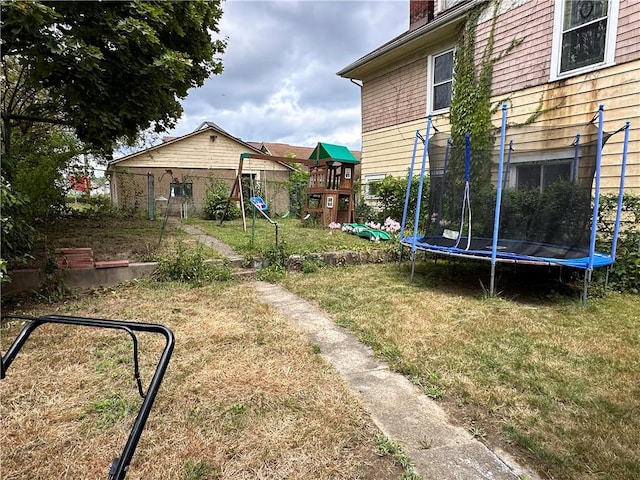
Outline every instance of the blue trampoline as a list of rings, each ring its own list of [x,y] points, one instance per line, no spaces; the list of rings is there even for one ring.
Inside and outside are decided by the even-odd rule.
[[[603,132],[604,107],[600,106],[599,111],[587,125],[549,129],[534,126],[506,128],[506,105],[503,105],[498,149],[481,151],[473,148],[471,136],[467,135],[463,145],[455,145],[447,135],[434,129],[429,115],[425,136],[417,130],[411,161],[400,233],[400,244],[411,249],[413,279],[417,251],[422,251],[445,256],[491,261],[490,295],[495,293],[495,263],[559,266],[585,270],[584,301],[593,268],[610,266],[614,262],[621,215],[629,131],[629,122],[614,133]],[[622,130],[624,134],[618,193],[618,205],[611,245],[604,251],[596,250],[598,209],[600,196],[602,150],[609,138]],[[474,181],[473,167],[491,162],[490,184]],[[410,205],[412,183],[417,181],[417,205]],[[418,175],[414,173],[420,148],[423,156]],[[428,203],[425,208],[421,205],[423,197]],[[426,184],[429,195],[422,195]],[[408,220],[413,224],[407,229]]]

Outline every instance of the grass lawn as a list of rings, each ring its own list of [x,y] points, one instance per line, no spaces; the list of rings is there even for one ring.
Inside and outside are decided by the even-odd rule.
[[[409,266],[393,264],[324,269],[312,274],[289,276],[284,280],[287,288],[317,303],[389,362],[392,368],[405,374],[429,396],[443,404],[453,420],[465,426],[477,437],[522,457],[546,479],[640,479],[640,296],[615,294],[590,299],[586,308],[581,306],[577,295],[561,295],[547,284],[513,285],[513,278],[501,278],[502,298],[486,298],[478,284],[478,269],[465,263],[427,262],[419,264],[413,284],[409,280]]]
[[[269,306],[263,305],[247,285],[228,283],[193,289],[179,285],[140,282],[58,304],[31,307],[21,313],[35,315],[52,313],[162,323],[174,330],[177,346],[130,468],[127,479],[190,480],[219,479],[345,479],[390,480],[402,477],[402,470],[391,457],[380,455],[380,447],[387,445],[349,389],[312,346]],[[131,340],[128,335],[82,327],[46,326],[36,330],[0,383],[0,439],[2,451],[2,478],[8,480],[45,478],[70,479],[106,478],[111,461],[121,453],[141,401],[134,383]],[[145,390],[164,342],[149,334],[139,334],[141,369]],[[19,324],[2,330],[3,351],[18,332]]]
[[[409,265],[385,264],[320,269],[316,273],[289,275],[283,281],[287,288],[315,302],[384,358],[448,411],[450,418],[490,445],[500,447],[523,459],[544,478],[579,480],[640,479],[640,296],[615,294],[591,298],[585,308],[580,305],[578,284],[558,282],[557,272],[541,268],[498,268],[498,298],[486,298],[489,263],[419,261],[413,283],[409,281]],[[376,432],[340,379],[320,360],[314,349],[244,286],[227,284],[191,289],[171,284],[140,284],[101,292],[56,306],[33,307],[37,312],[152,321],[169,325],[177,335],[176,351],[128,478],[341,478],[392,479],[402,475],[395,465],[375,454]],[[12,366],[7,379],[0,382],[3,459],[3,472],[21,472],[10,478],[48,478],[67,471],[66,478],[100,478],[124,444],[133,415],[129,407],[137,404],[128,341],[101,333],[48,330]],[[289,254],[346,249],[397,248],[391,243],[377,245],[341,231],[301,228],[299,219],[281,219],[279,232]],[[188,221],[233,246],[240,253],[260,253],[273,249],[274,227],[261,219],[256,226],[255,245],[250,245],[251,227],[244,233],[240,222]],[[91,246],[108,256],[101,239],[117,238],[114,232],[133,233],[137,227],[102,220],[93,244],[87,228],[76,228],[60,246]],[[119,249],[131,252],[142,247],[159,232],[157,223],[149,222],[148,234],[132,234]],[[177,230],[165,242],[189,241]],[[4,338],[12,338],[14,330],[2,332]]]
[[[383,245],[384,243],[378,244],[342,231],[309,227],[305,227],[302,221],[296,218],[277,219],[279,242],[284,245],[288,254],[303,254],[344,250],[353,250],[362,251]],[[221,227],[217,221],[194,219],[187,219],[188,223],[198,226],[209,234],[232,246],[239,254],[261,254],[273,249],[275,245],[275,228],[265,219],[257,217],[254,232],[252,219],[249,215],[247,219],[247,232],[243,231],[242,220],[225,221]]]
[[[140,217],[97,216],[96,217],[80,218],[75,217],[60,219],[36,226],[36,240],[33,254],[34,260],[29,266],[41,265],[48,255],[53,255],[55,248],[92,248],[95,261],[101,261],[127,259],[133,261],[150,261],[157,255],[172,249],[176,242],[195,245],[196,241],[179,228],[170,222],[164,225],[162,219],[150,220]],[[215,257],[218,253],[207,249],[207,256]]]

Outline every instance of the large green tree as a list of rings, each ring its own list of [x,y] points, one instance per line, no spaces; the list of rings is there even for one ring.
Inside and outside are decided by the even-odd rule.
[[[2,87],[4,128],[9,127],[8,121],[21,122],[46,121],[68,125],[87,146],[97,152],[110,154],[116,141],[133,141],[140,132],[152,127],[158,132],[172,128],[182,112],[179,100],[185,98],[190,88],[201,86],[208,77],[222,72],[222,64],[218,56],[224,52],[226,41],[212,39],[222,14],[219,0],[197,0],[186,2],[152,1],[54,2],[1,2],[2,69],[11,61],[17,85],[5,77]]]

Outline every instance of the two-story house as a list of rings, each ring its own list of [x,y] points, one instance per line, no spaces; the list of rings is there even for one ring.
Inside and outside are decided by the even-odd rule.
[[[362,182],[366,191],[373,194],[375,182],[387,175],[404,176],[411,159],[415,131],[425,128],[427,115],[432,114],[434,124],[441,132],[449,129],[449,108],[452,97],[456,48],[463,28],[472,9],[485,7],[477,25],[476,58],[480,58],[487,42],[495,11],[494,56],[498,58],[494,65],[491,101],[495,104],[507,102],[510,122],[522,122],[533,117],[544,125],[583,125],[592,120],[601,103],[605,106],[605,131],[615,131],[627,121],[631,122],[626,179],[626,191],[640,195],[640,0],[502,0],[496,11],[491,0],[411,0],[409,6],[409,30],[338,71],[339,76],[361,82],[362,116]],[[604,193],[616,193],[619,182],[623,135],[616,135],[606,143],[602,161],[602,185]],[[540,175],[541,185],[545,176],[555,170],[537,162],[534,172],[525,165],[514,165],[513,175]],[[499,126],[498,110],[493,124]]]

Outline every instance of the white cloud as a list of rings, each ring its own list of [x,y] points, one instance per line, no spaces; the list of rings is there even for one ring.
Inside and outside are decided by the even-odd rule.
[[[279,142],[312,146],[320,140],[360,148],[360,90],[347,80],[336,77],[335,72],[404,31],[408,24],[408,1],[249,1],[231,0],[223,4],[224,15],[220,25],[220,35],[229,37],[229,46],[223,58],[224,74],[210,78],[202,88],[193,90],[183,102],[184,113],[171,135],[181,135],[192,131],[204,121],[213,121],[233,135],[245,140]]]

